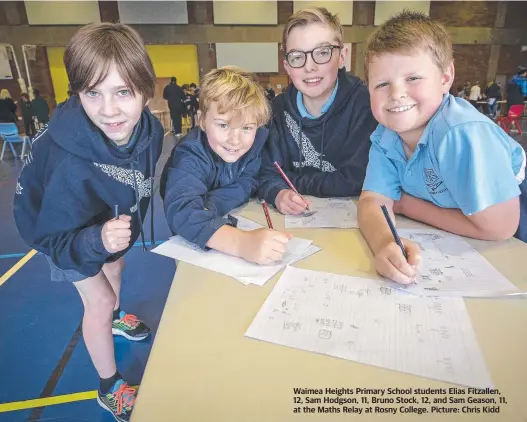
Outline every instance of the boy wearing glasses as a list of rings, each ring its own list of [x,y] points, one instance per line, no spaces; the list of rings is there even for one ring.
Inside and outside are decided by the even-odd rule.
[[[368,91],[358,78],[347,76],[344,66],[347,50],[343,45],[343,30],[337,17],[323,8],[299,10],[288,20],[283,33],[283,46],[286,52],[284,66],[292,82],[283,94],[273,101],[273,118],[268,139],[262,154],[262,163],[258,196],[276,207],[281,213],[297,215],[303,212],[309,204],[289,188],[275,168],[274,161],[281,166],[300,194],[321,197],[340,197],[360,195],[368,161],[369,139],[377,124],[371,112]]]

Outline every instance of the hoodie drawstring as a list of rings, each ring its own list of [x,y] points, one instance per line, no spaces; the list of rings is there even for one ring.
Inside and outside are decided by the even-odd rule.
[[[320,159],[319,161],[320,171],[324,171],[322,169],[322,162],[324,154],[324,143],[325,127],[327,120],[328,119],[324,119],[322,128],[321,143]]]
[[[133,161],[131,162],[130,163],[130,167],[132,171],[134,185],[134,189],[136,201],[137,210],[136,211],[138,216],[140,227],[140,231],[143,248],[144,252],[148,250],[145,243],[143,224],[140,207],[140,200],[138,190],[138,186],[136,176],[136,170],[135,170]]]
[[[155,245],[154,224],[154,187],[155,167],[153,158],[152,145],[149,145],[149,168],[151,173],[150,184],[150,189],[151,197],[150,195],[151,223],[151,245],[152,249]]]

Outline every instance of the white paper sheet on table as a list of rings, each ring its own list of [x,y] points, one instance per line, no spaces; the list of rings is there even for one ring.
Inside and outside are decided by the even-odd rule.
[[[437,298],[409,295],[387,286],[380,281],[287,267],[245,334],[249,337],[299,349],[306,350],[425,377],[475,387],[492,387],[492,381],[487,369],[462,298]]]
[[[312,204],[309,209],[317,212],[309,217],[286,215],[285,220],[285,228],[358,228],[357,215],[357,208],[354,202],[348,198],[320,198],[307,196],[306,199],[310,200]]]
[[[263,266],[248,262],[241,258],[230,256],[214,250],[204,251],[195,245],[187,241],[180,236],[174,236],[151,251],[153,252],[224,274],[228,275],[240,280],[245,284],[255,284],[262,285],[284,267],[289,264],[297,261],[311,245],[312,241],[307,239],[293,238],[287,243],[287,249],[281,262],[274,265]],[[238,227],[243,230],[250,230],[261,228],[261,225],[245,218],[240,216],[235,216],[238,220]]]
[[[425,229],[398,229],[399,235],[418,244],[421,250],[422,261],[418,269],[418,283],[405,286],[389,281],[390,286],[413,294],[425,296],[454,296],[477,297],[493,297],[520,293],[519,289],[494,268],[490,263],[462,238],[456,235],[439,230]]]

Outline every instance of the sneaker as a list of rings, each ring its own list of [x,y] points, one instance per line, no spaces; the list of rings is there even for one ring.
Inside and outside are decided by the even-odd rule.
[[[120,319],[113,320],[112,325],[112,333],[115,335],[119,335],[124,337],[129,340],[134,341],[139,341],[145,339],[150,333],[150,329],[141,321],[134,315],[125,313],[124,311],[120,311]]]
[[[129,386],[124,380],[120,379],[113,386],[109,393],[104,394],[98,391],[97,401],[100,406],[111,413],[118,422],[126,422],[130,421],[131,413],[136,400],[137,390],[134,388]]]

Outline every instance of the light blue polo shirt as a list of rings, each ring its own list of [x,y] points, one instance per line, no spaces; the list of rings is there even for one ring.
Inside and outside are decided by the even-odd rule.
[[[402,145],[402,141],[397,133],[380,124],[371,136],[372,145],[363,190],[376,192],[394,200],[400,199],[401,191],[444,208],[459,208],[466,216],[521,195],[518,185],[525,179],[525,153],[520,145],[510,137],[497,125],[478,111],[467,101],[446,94],[441,105],[426,127],[412,156],[407,161]]]
[[[312,116],[307,110],[303,102],[303,97],[300,91],[297,92],[297,97],[296,101],[298,110],[301,117],[311,119],[316,119],[316,117]],[[335,99],[339,83],[338,78],[335,87],[330,97],[323,106],[321,110],[321,115],[325,113],[330,107],[333,103]]]

